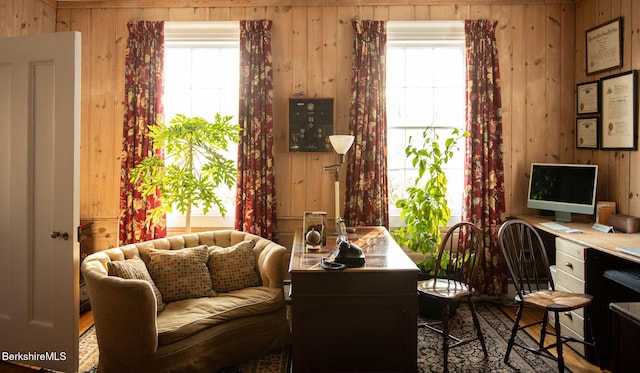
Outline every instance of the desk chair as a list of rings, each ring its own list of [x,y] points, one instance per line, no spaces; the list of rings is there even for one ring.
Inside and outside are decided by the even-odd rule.
[[[557,361],[559,372],[564,372],[563,343],[576,342],[595,348],[595,343],[593,339],[583,340],[561,335],[560,314],[589,306],[592,302],[593,297],[587,294],[573,293],[555,290],[545,247],[539,234],[533,226],[519,219],[505,221],[500,228],[498,235],[498,242],[504,257],[507,267],[516,289],[516,295],[515,299],[519,306],[511,333],[504,360],[507,364],[514,345],[534,353]],[[516,343],[515,339],[517,332],[541,323],[541,331],[537,349]],[[545,310],[541,320],[525,325],[519,325],[525,307],[537,307]],[[549,312],[553,312],[555,316],[555,333],[548,333],[555,336],[555,343],[545,346],[545,339]],[[556,348],[557,357],[552,355],[549,350]],[[585,312],[585,318],[590,327],[590,322]]]
[[[443,321],[419,324],[418,327],[425,327],[442,335],[443,339],[444,367],[444,372],[448,372],[448,357],[449,349],[470,343],[479,339],[486,359],[488,355],[484,339],[476,313],[472,297],[474,293],[473,285],[478,271],[479,265],[482,261],[484,250],[482,235],[480,231],[473,223],[463,222],[453,226],[442,239],[438,252],[437,264],[435,277],[429,280],[419,281],[418,286],[419,296],[429,298],[428,301],[432,301],[442,305],[441,313]],[[450,304],[459,301],[466,301],[470,309],[476,333],[475,337],[462,340],[450,334],[449,328]],[[441,330],[435,326],[442,324]]]

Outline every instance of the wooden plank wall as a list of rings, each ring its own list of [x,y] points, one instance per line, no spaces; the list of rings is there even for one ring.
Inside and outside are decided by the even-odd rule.
[[[583,0],[576,3],[576,50],[575,79],[576,83],[593,81],[601,78],[636,69],[640,69],[640,2],[629,0]],[[640,156],[637,151],[614,151],[582,150],[576,151],[575,162],[598,164],[600,170],[599,175],[598,192],[600,200],[617,201],[618,213],[640,216]],[[585,46],[585,32],[591,28],[611,20],[623,16],[623,67],[594,75],[586,75]]]
[[[45,33],[50,33],[56,31],[56,7],[51,1],[33,0],[0,0],[0,37],[18,36]]]
[[[117,245],[119,166],[122,118],[124,52],[127,35],[126,22],[133,20],[206,21],[268,18],[274,21],[273,36],[275,120],[278,209],[281,236],[286,244],[305,210],[325,210],[333,215],[331,174],[322,172],[322,166],[336,161],[331,154],[296,154],[287,152],[287,99],[293,95],[335,98],[337,132],[346,133],[349,107],[352,38],[351,19],[408,20],[455,20],[486,18],[498,21],[498,46],[500,54],[506,175],[507,211],[514,214],[526,212],[525,198],[529,164],[534,161],[594,163],[600,165],[599,199],[617,201],[620,212],[640,216],[640,158],[637,151],[575,150],[575,84],[634,69],[640,69],[640,4],[631,0],[563,0],[482,1],[416,0],[412,1],[354,0],[335,1],[307,0],[273,2],[264,0],[214,0],[206,2],[181,0],[139,1],[106,0],[101,1],[0,0],[0,37],[72,30],[81,31],[83,39],[81,177],[81,219],[94,221],[95,248],[101,249]],[[585,30],[620,16],[624,17],[624,67],[593,76],[585,74],[584,34]]]
[[[569,1],[376,1],[352,0],[340,1],[286,1],[284,5],[263,5],[272,2],[251,0],[199,2],[195,1],[159,1],[164,6],[134,5],[133,1],[58,1],[57,31],[73,30],[81,31],[83,40],[81,218],[94,221],[95,247],[99,249],[117,245],[117,228],[120,142],[122,134],[123,61],[127,35],[126,22],[134,20],[198,21],[221,21],[267,18],[273,20],[273,36],[275,151],[279,230],[282,243],[288,245],[306,210],[324,210],[334,217],[331,173],[322,172],[322,166],[335,162],[335,154],[313,153],[288,153],[287,148],[287,98],[298,95],[309,97],[334,97],[336,133],[347,133],[350,100],[351,57],[353,34],[351,23],[353,19],[397,20],[446,20],[489,19],[498,20],[498,46],[500,55],[504,130],[505,141],[507,210],[512,213],[526,212],[524,200],[529,163],[533,161],[572,161],[574,154],[574,98],[575,34],[574,5]]]

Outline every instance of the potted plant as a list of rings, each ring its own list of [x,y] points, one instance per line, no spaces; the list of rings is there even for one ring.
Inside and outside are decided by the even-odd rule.
[[[205,214],[215,205],[224,217],[226,211],[223,202],[216,194],[216,188],[223,183],[231,189],[235,183],[237,170],[233,160],[225,158],[224,154],[228,149],[229,143],[238,143],[240,127],[230,123],[233,117],[216,114],[214,123],[199,117],[189,117],[177,113],[168,126],[162,123],[150,128],[149,137],[153,139],[154,149],[163,148],[166,162],[158,156],[148,157],[141,162],[132,170],[131,181],[143,195],[150,195],[160,190],[160,206],[150,210],[147,220],[156,219],[176,208],[181,213],[186,215],[186,232],[191,233],[191,212],[193,207],[200,207]]]
[[[400,215],[405,225],[391,234],[400,246],[422,255],[417,264],[421,272],[419,280],[429,278],[434,275],[434,271],[437,259],[437,252],[441,239],[442,232],[450,218],[450,212],[446,195],[448,182],[445,172],[445,165],[452,159],[459,147],[459,141],[470,134],[456,128],[452,132],[450,137],[441,142],[433,127],[427,127],[422,135],[423,141],[420,147],[411,144],[406,147],[405,152],[407,156],[418,170],[418,175],[412,186],[407,188],[407,197],[397,201],[396,206],[401,209]],[[425,310],[422,314],[431,312]]]

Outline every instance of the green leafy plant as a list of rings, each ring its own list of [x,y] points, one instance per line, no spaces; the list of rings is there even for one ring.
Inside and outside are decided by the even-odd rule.
[[[149,137],[153,139],[154,149],[164,148],[166,162],[158,156],[149,157],[140,162],[132,171],[130,179],[143,196],[154,194],[158,189],[161,193],[160,206],[149,211],[147,222],[157,219],[174,208],[186,216],[186,231],[191,232],[190,220],[192,207],[200,207],[205,214],[215,205],[224,217],[226,211],[223,202],[216,194],[216,188],[223,183],[231,189],[235,183],[237,170],[233,161],[224,157],[224,153],[228,150],[229,143],[238,143],[240,127],[230,123],[233,117],[216,114],[214,123],[199,117],[189,117],[178,113],[167,126],[162,123],[150,128]]]
[[[407,197],[397,201],[396,206],[401,209],[400,216],[404,222],[404,226],[393,232],[393,236],[398,244],[422,255],[417,264],[422,271],[428,274],[433,274],[437,258],[437,250],[441,240],[442,230],[446,225],[450,217],[450,212],[446,195],[448,182],[444,167],[452,159],[459,147],[459,143],[462,138],[468,137],[470,133],[454,129],[449,137],[442,143],[432,127],[428,127],[423,133],[423,142],[421,147],[410,145],[405,148],[406,156],[411,159],[413,166],[418,169],[418,176],[415,180],[413,185],[407,188]]]

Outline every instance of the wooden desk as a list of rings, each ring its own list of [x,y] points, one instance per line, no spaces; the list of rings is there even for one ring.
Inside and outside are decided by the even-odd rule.
[[[584,233],[566,233],[562,231],[555,231],[539,224],[543,222],[550,221],[552,217],[531,216],[517,216],[535,226],[542,234],[548,250],[555,252],[557,239],[565,240],[584,247],[584,274],[585,292],[592,295],[594,299],[593,303],[589,310],[589,316],[592,321],[593,330],[601,360],[605,368],[615,371],[617,353],[612,347],[619,337],[612,332],[613,315],[610,309],[610,304],[616,302],[640,302],[640,293],[629,286],[615,279],[611,272],[621,272],[640,273],[640,258],[619,252],[614,248],[626,246],[640,246],[640,233],[629,234],[625,233],[603,233],[592,228],[593,222],[576,221],[562,224],[574,229],[581,229]],[[587,349],[587,359],[596,364],[596,357]],[[555,264],[555,255],[549,255],[550,261]],[[634,339],[625,342],[634,345],[638,342]],[[587,327],[584,333],[590,333]],[[560,267],[564,263],[556,263]]]
[[[387,230],[381,227],[363,227],[348,235],[350,240],[363,249],[367,260],[363,267],[332,271],[323,270],[319,264],[322,257],[327,256],[335,247],[335,237],[327,237],[327,246],[318,251],[309,251],[305,249],[301,230],[295,233],[289,270],[291,275],[292,321],[292,367],[294,372],[354,372],[358,371],[415,372],[417,368],[417,297],[416,286],[418,269],[391,237]]]

